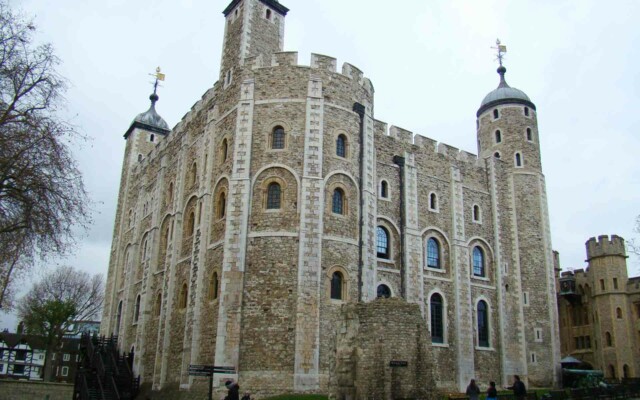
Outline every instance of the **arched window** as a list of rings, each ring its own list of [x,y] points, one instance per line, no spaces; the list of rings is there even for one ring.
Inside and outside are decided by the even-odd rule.
[[[479,246],[475,246],[473,250],[473,275],[479,277],[485,277],[485,259],[484,252]]]
[[[270,20],[271,18],[271,11],[272,10],[268,9],[267,8],[266,13],[265,15],[266,19]]]
[[[494,155],[494,157],[500,159],[501,157],[500,153],[499,152],[495,152]]]
[[[430,310],[431,332],[432,343],[444,343],[444,334],[443,311],[443,300],[441,295],[435,292],[430,299]]]
[[[622,319],[622,310],[619,306],[617,309],[616,307],[616,316],[618,319]]]
[[[141,300],[141,296],[139,295],[137,295],[135,303],[134,316],[134,323],[137,323],[139,319],[140,305]]]
[[[225,192],[222,192],[219,197],[217,207],[217,216],[219,219],[225,217],[226,209],[226,196]]]
[[[609,368],[609,372],[610,378],[616,378],[616,373],[615,368],[614,366],[610,364],[608,370]]]
[[[612,342],[612,336],[610,332],[606,332],[605,334],[606,346],[611,347],[613,346]]]
[[[501,135],[501,131],[500,130],[496,130],[495,133],[495,142],[497,143],[501,143],[502,139]]]
[[[480,222],[481,220],[481,213],[480,208],[478,205],[474,205],[473,208],[473,221],[476,222]]]
[[[437,269],[441,268],[440,259],[440,246],[438,241],[434,238],[429,238],[427,242],[427,266],[431,268],[437,268]]]
[[[524,114],[525,116],[529,116],[529,109],[528,107],[524,107]]]
[[[532,137],[532,132],[531,128],[526,128],[526,136],[528,141],[532,141],[533,140]]]
[[[438,201],[437,194],[435,193],[430,193],[429,198],[429,209],[434,211],[438,210]]]
[[[626,364],[624,364],[623,367],[623,377],[625,378],[629,378],[630,376],[629,370],[629,366]]]
[[[143,158],[142,154],[138,154],[137,158],[138,162],[141,162]]]
[[[213,272],[209,284],[209,300],[214,300],[218,298],[219,286],[219,281],[217,272]]]
[[[267,198],[267,209],[281,209],[281,186],[277,183],[273,182],[268,185]]]
[[[155,317],[160,316],[161,310],[162,300],[162,296],[161,292],[158,292],[156,299],[154,310],[154,315],[157,316]]]
[[[344,214],[344,193],[342,189],[338,188],[336,188],[333,193],[332,205],[332,209],[333,213],[338,214]]]
[[[119,333],[120,325],[121,324],[122,310],[123,304],[121,300],[118,304],[117,312],[116,314],[115,329],[114,329],[116,337]]]
[[[380,298],[390,298],[392,293],[391,294],[391,289],[385,284],[379,284],[377,288],[377,297]]]
[[[274,149],[284,149],[285,147],[285,132],[282,126],[277,126],[273,129],[272,134],[272,144],[271,148]]]
[[[520,153],[515,153],[515,166],[518,167],[522,167],[522,157]]]
[[[222,162],[225,162],[227,160],[228,156],[228,143],[226,138],[224,139],[223,140],[221,146],[221,158]]]
[[[390,259],[389,242],[389,234],[386,228],[378,226],[376,231],[377,237],[377,257],[386,259]]]
[[[346,149],[347,143],[346,136],[343,134],[339,134],[336,140],[336,155],[340,157],[346,157]]]
[[[488,308],[487,304],[484,300],[480,300],[477,305],[477,320],[478,342],[479,347],[489,347],[489,331]]]
[[[383,180],[380,184],[380,197],[385,199],[388,198],[388,185],[387,181]]]
[[[337,271],[333,273],[331,280],[331,299],[342,300],[343,298],[343,288],[344,278],[341,272]]]
[[[493,117],[494,119],[498,119],[499,117],[499,113],[498,109],[494,109],[493,112]]]
[[[133,211],[131,210],[129,210],[128,215],[128,227],[132,227],[133,223]]]
[[[180,309],[184,309],[187,307],[188,289],[186,281],[182,286],[180,293],[179,300],[178,304]]]
[[[155,135],[154,134],[150,134],[150,142],[154,142],[155,139]]]

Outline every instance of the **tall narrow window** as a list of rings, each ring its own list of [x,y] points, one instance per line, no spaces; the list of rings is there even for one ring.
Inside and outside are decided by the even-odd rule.
[[[155,139],[155,135],[154,134],[150,134],[150,142],[154,142]]]
[[[529,116],[529,109],[528,107],[524,107],[524,114],[525,116]]]
[[[223,139],[221,147],[221,158],[222,162],[226,161],[228,157],[228,144],[227,139]]]
[[[188,291],[187,283],[185,281],[182,286],[180,293],[179,302],[179,307],[180,309],[184,309],[187,307]]]
[[[380,194],[381,198],[385,198],[385,199],[389,197],[388,192],[388,185],[387,181],[382,180],[380,184]]]
[[[336,142],[336,155],[340,157],[346,157],[346,139],[345,135],[341,134],[337,137]]]
[[[494,109],[493,112],[493,117],[494,119],[498,119],[499,117],[499,113],[498,109]]]
[[[389,248],[389,234],[385,227],[378,226],[376,231],[377,235],[377,257],[387,259],[389,259],[390,255]]]
[[[116,316],[115,327],[115,334],[116,336],[119,334],[120,324],[121,324],[122,310],[123,304],[121,300],[118,305]]]
[[[337,271],[333,273],[331,281],[331,299],[342,300],[343,298],[343,274]]]
[[[616,318],[618,319],[622,319],[622,310],[619,306],[617,309],[616,307]]]
[[[516,167],[522,167],[522,157],[520,153],[516,153],[515,156],[515,163]]]
[[[157,295],[155,304],[154,311],[155,316],[160,316],[161,310],[162,298],[162,294],[159,292]]]
[[[502,139],[501,132],[500,130],[496,130],[495,133],[495,142],[497,143],[501,143]]]
[[[192,185],[196,184],[197,178],[197,164],[194,162],[191,167],[189,180],[189,184]]]
[[[605,283],[604,279],[600,279],[600,284],[602,292],[603,291],[605,290]]]
[[[135,303],[134,316],[134,323],[137,323],[139,319],[140,305],[141,298],[140,295],[137,295]]]
[[[285,145],[285,133],[284,129],[280,126],[278,126],[273,129],[272,134],[272,149],[284,149]]]
[[[613,278],[613,287],[614,289],[618,289],[618,282],[617,278]]]
[[[431,332],[432,343],[444,343],[444,335],[443,312],[443,300],[441,294],[436,293],[431,296],[430,301],[430,310]]]
[[[272,10],[268,9],[267,8],[266,13],[265,15],[266,19],[270,20],[271,18],[271,11]]]
[[[213,272],[213,273],[210,280],[209,287],[209,300],[214,300],[218,298],[219,282],[218,276],[217,272]]]
[[[532,138],[532,132],[531,128],[527,128],[526,131],[527,140],[530,141],[534,140]]]
[[[222,192],[219,197],[218,202],[218,210],[217,217],[221,219],[225,217],[226,209],[226,196],[225,192]]]
[[[483,250],[479,246],[475,246],[473,250],[473,275],[479,277],[485,277],[485,259]]]
[[[606,345],[609,347],[613,346],[612,345],[612,337],[609,331],[605,333],[605,337]]]
[[[610,364],[609,366],[609,370],[610,378],[616,378],[616,373],[615,368],[614,366]]]
[[[477,310],[477,320],[478,342],[479,347],[489,347],[489,336],[488,313],[488,308],[487,304],[484,300],[478,301]]]
[[[173,182],[170,182],[167,193],[167,204],[172,204],[173,200]]]
[[[473,221],[476,222],[480,222],[481,220],[481,213],[480,208],[478,205],[474,205],[473,208]]]
[[[281,188],[279,184],[274,182],[269,184],[268,188],[267,201],[267,209],[281,209]]]
[[[336,188],[333,193],[332,205],[332,209],[333,213],[338,214],[344,214],[344,193],[342,189],[338,188]]]
[[[629,366],[626,364],[624,364],[623,367],[623,377],[625,378],[629,378],[630,376],[629,370]]]
[[[187,226],[187,236],[191,236],[194,234],[195,230],[195,212],[193,211],[192,210],[190,214],[189,214]]]
[[[440,261],[440,246],[438,242],[435,238],[429,238],[427,242],[427,266],[431,268],[437,268],[437,269],[441,268]]]
[[[435,211],[439,210],[438,209],[438,203],[437,194],[435,193],[431,193],[429,196],[429,209]]]

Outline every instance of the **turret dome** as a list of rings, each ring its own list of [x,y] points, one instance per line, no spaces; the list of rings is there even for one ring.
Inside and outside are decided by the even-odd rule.
[[[155,104],[159,98],[154,92],[149,98],[151,100],[151,104],[148,110],[136,116],[124,136],[125,140],[134,128],[138,127],[146,130],[164,134],[168,134],[170,130],[169,126],[165,120],[158,114],[155,108]]]
[[[500,66],[497,71],[500,76],[500,82],[497,88],[486,95],[482,101],[477,113],[477,117],[488,109],[501,104],[515,103],[525,105],[535,110],[535,106],[524,92],[518,89],[509,86],[504,77],[506,70],[505,66]]]

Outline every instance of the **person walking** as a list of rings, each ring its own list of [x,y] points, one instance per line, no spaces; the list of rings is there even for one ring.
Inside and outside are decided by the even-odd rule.
[[[228,390],[228,394],[225,400],[240,400],[239,397],[239,385],[236,383],[230,380],[229,380],[225,382],[225,385]]]
[[[475,381],[475,379],[471,379],[471,380],[466,390],[466,394],[469,398],[471,400],[479,400],[480,390]]]
[[[487,393],[486,400],[497,400],[497,392],[496,385],[494,381],[490,381],[489,387],[487,391]]]
[[[514,380],[515,380],[512,386],[507,387],[507,389],[512,390],[513,390],[514,397],[518,400],[525,400],[527,392],[526,393],[526,388],[525,384],[521,381],[519,375],[514,375]]]

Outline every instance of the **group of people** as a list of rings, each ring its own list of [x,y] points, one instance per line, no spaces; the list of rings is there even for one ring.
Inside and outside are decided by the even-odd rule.
[[[518,375],[514,375],[514,381],[513,385],[505,388],[505,389],[512,390],[514,395],[517,400],[526,400],[526,388],[524,383],[523,383]],[[477,384],[476,385],[475,379],[471,379],[470,383],[466,390],[466,394],[470,400],[478,400],[480,395],[481,391]],[[495,382],[491,381],[487,390],[486,400],[497,400],[497,391]]]

